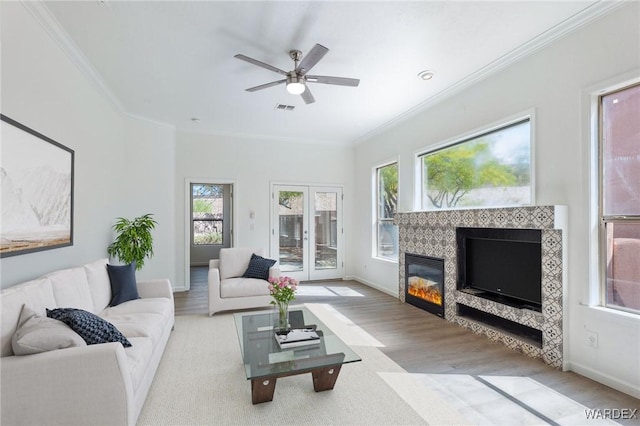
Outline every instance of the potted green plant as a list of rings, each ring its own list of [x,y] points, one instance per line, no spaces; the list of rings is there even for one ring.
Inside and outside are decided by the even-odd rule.
[[[113,228],[116,234],[115,241],[108,248],[108,253],[110,257],[119,259],[123,263],[129,264],[135,261],[137,271],[143,267],[145,258],[151,258],[153,255],[153,238],[151,232],[158,223],[152,218],[153,214],[146,214],[131,220],[122,217],[118,218]]]

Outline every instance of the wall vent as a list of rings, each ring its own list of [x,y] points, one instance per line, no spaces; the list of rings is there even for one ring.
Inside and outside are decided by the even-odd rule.
[[[293,111],[295,107],[296,106],[281,104],[276,104],[275,108],[274,109],[278,111]]]

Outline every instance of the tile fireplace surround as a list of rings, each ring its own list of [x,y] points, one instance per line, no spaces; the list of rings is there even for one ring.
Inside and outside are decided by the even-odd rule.
[[[396,213],[395,222],[399,227],[399,299],[405,303],[405,252],[444,259],[445,283],[445,319],[505,345],[557,368],[563,368],[563,307],[564,293],[563,284],[566,280],[566,237],[563,245],[563,234],[566,230],[566,206],[533,206],[529,207],[498,208]],[[537,312],[513,307],[462,292],[457,290],[457,254],[456,227],[541,229],[542,291],[542,312]],[[458,315],[458,304],[542,331],[542,345],[537,344],[487,324]]]

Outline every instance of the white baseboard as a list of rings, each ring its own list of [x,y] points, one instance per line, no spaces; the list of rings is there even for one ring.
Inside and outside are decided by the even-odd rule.
[[[176,287],[174,285],[173,290],[174,293],[179,292],[183,292],[187,291],[186,286],[182,285],[184,286]]]
[[[615,389],[621,392],[631,395],[632,397],[640,399],[640,388],[632,384],[602,373],[580,364],[573,362],[569,362],[567,366],[569,370],[586,377]]]
[[[387,288],[382,287],[374,283],[360,277],[354,276],[351,276],[348,278],[345,277],[344,279],[348,279],[356,281],[360,283],[368,286],[375,289],[387,294],[395,298],[399,298],[399,294],[398,291],[393,292],[395,291],[390,290]]]

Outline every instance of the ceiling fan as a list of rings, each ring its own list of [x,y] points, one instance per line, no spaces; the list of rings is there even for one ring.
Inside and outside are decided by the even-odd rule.
[[[287,92],[294,94],[300,94],[307,105],[316,101],[307,86],[309,82],[344,86],[357,87],[360,81],[359,79],[329,76],[308,75],[307,73],[325,56],[329,49],[319,44],[315,45],[304,58],[300,50],[291,50],[289,54],[295,65],[293,70],[288,72],[273,66],[238,53],[234,57],[285,76],[286,78],[246,89],[247,92],[252,92],[264,89],[284,83],[286,83]]]

